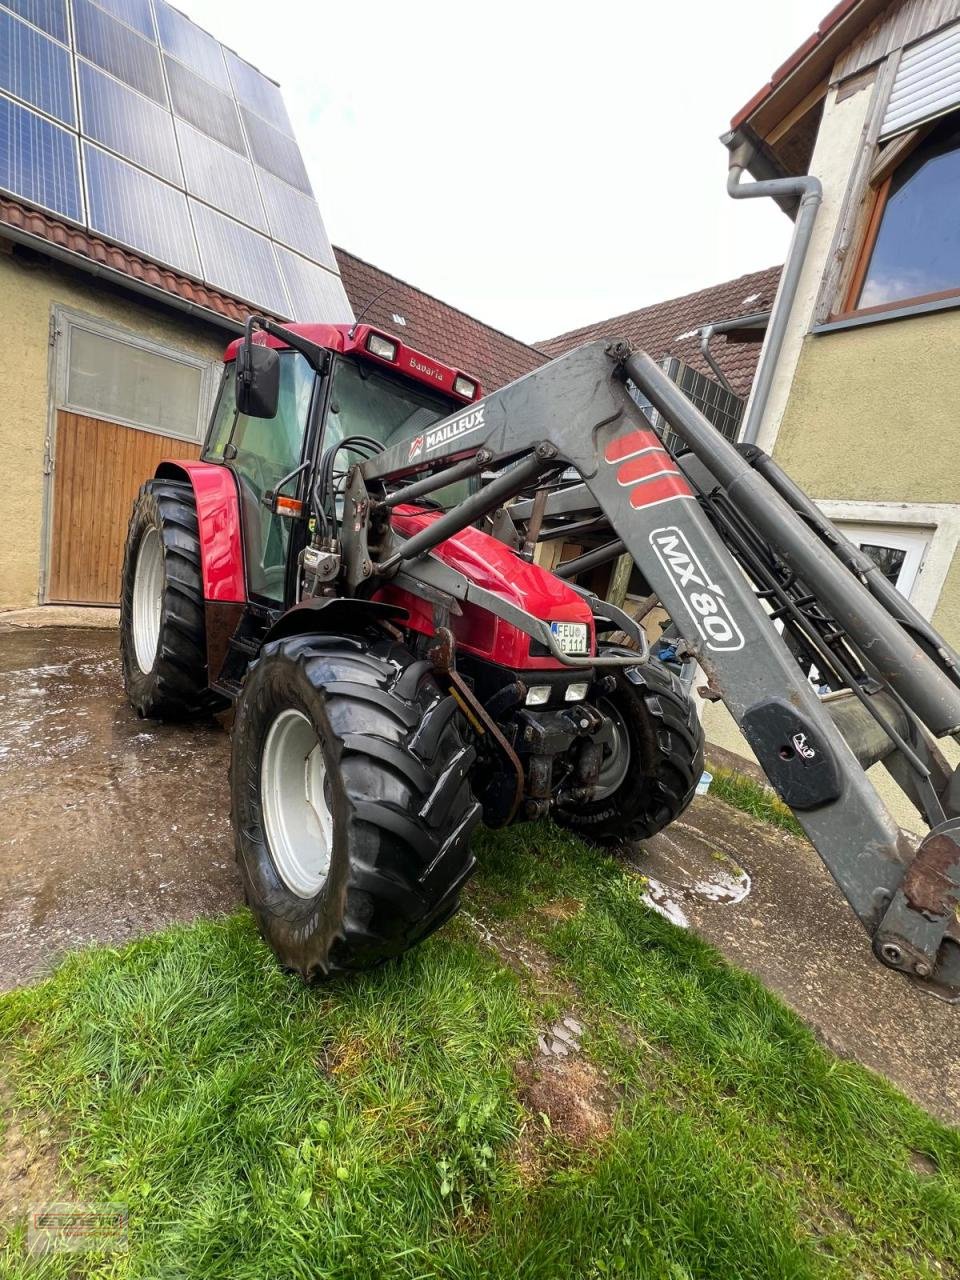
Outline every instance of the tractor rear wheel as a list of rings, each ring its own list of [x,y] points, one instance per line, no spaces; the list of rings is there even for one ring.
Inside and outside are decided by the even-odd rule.
[[[638,666],[615,669],[615,688],[609,695],[598,698],[596,705],[613,723],[612,741],[603,754],[597,799],[588,803],[557,810],[555,820],[594,843],[607,846],[619,844],[627,839],[647,839],[673,822],[690,804],[703,769],[703,732],[695,702],[668,668],[652,656]],[[630,649],[613,645],[602,652],[628,654]]]
[[[395,641],[309,635],[270,642],[250,668],[237,706],[232,745],[231,796],[237,855],[249,903],[262,934],[283,965],[310,980],[371,967],[414,946],[456,912],[461,889],[476,867],[469,841],[480,814],[466,777],[476,753],[460,739],[454,698],[441,695],[428,662],[418,661]]]
[[[226,704],[208,689],[204,608],[197,511],[192,487],[189,483],[156,478],[142,486],[130,520],[125,548],[121,586],[120,641],[124,683],[129,701],[140,716],[164,719],[185,719],[215,711]]]

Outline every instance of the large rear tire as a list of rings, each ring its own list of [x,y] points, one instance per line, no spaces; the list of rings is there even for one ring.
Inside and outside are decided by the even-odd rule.
[[[692,800],[703,769],[704,736],[695,701],[666,666],[651,656],[641,665],[616,669],[616,687],[606,700],[600,699],[597,706],[613,720],[614,740],[601,768],[601,783],[606,782],[607,794],[589,803],[557,810],[555,820],[592,842],[609,847],[630,839],[648,839],[680,816]],[[603,651],[628,655],[629,648],[607,647]]]
[[[369,968],[414,946],[449,918],[458,907],[460,890],[475,869],[469,841],[480,814],[466,778],[476,753],[460,739],[454,698],[440,694],[428,662],[418,661],[395,641],[312,636],[297,636],[268,644],[249,671],[237,706],[232,745],[231,796],[237,855],[250,905],[262,934],[283,965],[309,980]]]
[[[208,689],[203,592],[197,512],[191,484],[156,478],[142,486],[129,523],[122,573],[120,635],[124,684],[130,703],[140,716],[180,720],[211,713],[226,704]]]

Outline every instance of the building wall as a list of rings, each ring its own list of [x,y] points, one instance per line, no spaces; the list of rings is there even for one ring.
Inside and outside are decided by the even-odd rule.
[[[820,179],[824,193],[815,224],[758,436],[758,444],[768,452],[772,451],[783,417],[791,398],[794,379],[804,342],[804,336],[809,330],[822,279],[841,217],[850,175],[863,141],[864,132],[876,82],[866,80],[856,92],[841,96],[836,86],[828,91],[816,143],[810,165],[810,173]]]
[[[957,436],[960,402],[956,355],[960,347],[960,311],[945,311],[805,337],[774,451],[778,462],[815,497],[947,504],[960,499],[960,453]]]
[[[927,530],[931,539],[911,598],[957,648],[960,644],[960,451],[956,446],[956,425],[960,400],[954,366],[960,331],[960,311],[947,311],[821,334],[811,334],[822,285],[837,247],[849,187],[886,83],[873,69],[829,89],[809,171],[823,183],[823,199],[757,441],[835,520]],[[751,760],[749,747],[722,704],[705,704],[702,714],[708,741]],[[879,765],[869,772],[871,779],[898,822],[908,830],[924,831],[923,821]],[[956,743],[940,743],[953,764],[960,758]]]
[[[230,335],[224,330],[125,292],[51,260],[13,252],[9,242],[0,241],[0,325],[5,336],[0,356],[0,453],[3,462],[5,483],[0,488],[0,609],[28,607],[37,603],[41,568],[41,546],[44,492],[44,443],[49,424],[50,382],[50,322],[54,306],[60,304],[100,318],[184,352],[218,360]]]

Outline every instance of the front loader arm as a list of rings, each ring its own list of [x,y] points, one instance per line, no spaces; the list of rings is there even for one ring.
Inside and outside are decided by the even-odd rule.
[[[953,840],[953,812],[941,811],[944,823],[914,851],[881,801],[860,762],[758,600],[754,587],[701,510],[697,490],[648,424],[624,383],[629,377],[695,452],[769,542],[799,566],[800,575],[868,651],[871,663],[912,725],[918,719],[937,737],[960,728],[960,690],[874,598],[855,574],[824,554],[823,544],[782,498],[703,417],[650,358],[620,345],[595,343],[579,348],[446,419],[417,440],[395,446],[355,468],[349,490],[343,554],[365,576],[385,576],[411,568],[435,543],[503,503],[515,475],[514,493],[536,475],[566,463],[576,469],[626,551],[632,556],[743,732],[779,796],[790,806],[873,941],[875,953],[885,963],[954,995],[960,992],[960,950],[956,914],[960,893],[960,845]],[[372,560],[367,543],[369,503],[391,486],[439,466],[468,470],[501,469],[496,481],[403,545],[391,545],[380,563]]]

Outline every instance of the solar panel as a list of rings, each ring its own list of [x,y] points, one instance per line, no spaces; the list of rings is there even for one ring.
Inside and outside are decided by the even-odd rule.
[[[219,42],[183,15],[160,0],[155,0],[155,10],[161,48],[229,94],[231,87]]]
[[[68,50],[6,11],[0,8],[0,88],[71,126],[76,122],[73,87],[72,60]]]
[[[274,238],[312,259],[337,270],[337,266],[316,201],[263,170],[259,170],[257,176],[271,233]]]
[[[293,132],[279,87],[265,76],[230,50],[224,48],[224,54],[235,94],[240,104],[250,109],[292,138]]]
[[[77,59],[81,120],[81,130],[83,134],[178,186],[183,184],[172,115],[162,108],[81,59]]]
[[[218,141],[245,155],[246,149],[235,102],[232,97],[217,90],[208,82],[168,55],[163,55],[174,112]]]
[[[160,263],[176,270],[200,278],[201,271],[185,195],[180,191],[88,142],[83,142],[83,152],[87,186],[89,224],[91,229],[127,247],[145,252]]]
[[[48,33],[64,44],[68,43],[68,25],[66,7],[66,0],[3,0],[2,7],[14,12]]]
[[[290,302],[291,319],[298,321],[311,321],[322,315],[328,323],[348,322],[353,319],[349,302],[339,275],[277,244],[276,252],[282,276]]]
[[[181,120],[176,125],[187,191],[204,201],[219,208],[260,231],[267,232],[268,228],[253,168],[249,162],[230,149],[222,146]]]
[[[76,135],[51,122],[0,94],[0,187],[25,200],[81,224],[84,215]]]
[[[349,304],[279,86],[164,0],[0,0],[0,190],[56,214],[167,268],[197,278],[263,311],[321,321],[349,317]]]
[[[312,190],[301,154],[296,142],[268,124],[254,113],[241,106],[240,110],[249,144],[251,157],[260,165],[288,183],[311,196]]]
[[[283,317],[290,318],[290,309],[277,263],[273,245],[270,240],[203,204],[189,200],[201,256],[204,278],[214,286],[241,297]]]
[[[96,0],[98,6],[137,31],[156,44],[156,34],[150,0]]]
[[[166,100],[159,52],[156,47],[130,28],[113,18],[89,0],[73,0],[75,46],[78,53],[134,88],[166,106]]]

